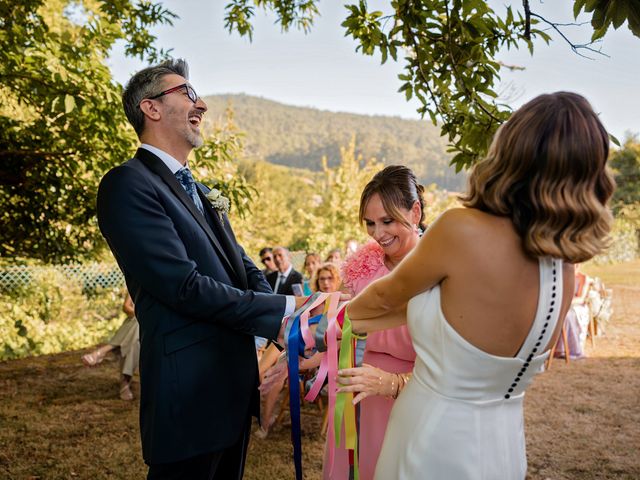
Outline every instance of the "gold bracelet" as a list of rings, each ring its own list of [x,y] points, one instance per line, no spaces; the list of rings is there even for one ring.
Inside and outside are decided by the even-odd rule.
[[[395,374],[390,374],[392,375],[391,380],[391,392],[389,395],[390,397],[395,398],[393,395],[394,390],[395,386]]]
[[[400,376],[402,379],[402,385],[398,388],[400,388],[400,391],[402,391],[411,377],[412,375],[411,373],[407,373],[405,374],[401,374]]]
[[[398,395],[400,391],[400,380],[401,376],[398,374],[392,374],[395,375],[393,376],[398,378],[398,385],[396,389],[395,390],[394,394],[392,394],[392,397],[394,400],[397,399]],[[392,385],[393,387],[393,382]]]

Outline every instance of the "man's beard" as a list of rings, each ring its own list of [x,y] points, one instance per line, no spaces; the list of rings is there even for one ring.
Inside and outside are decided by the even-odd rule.
[[[185,138],[193,148],[198,148],[202,146],[204,142],[204,140],[201,134],[194,132],[190,127],[185,127],[185,129],[183,132]]]
[[[188,121],[187,124],[183,124],[181,131],[182,136],[188,143],[193,148],[199,148],[204,144],[204,140],[201,133],[191,128],[191,125]],[[173,108],[168,112],[172,119],[178,122],[179,120],[182,121],[179,114],[177,109]]]

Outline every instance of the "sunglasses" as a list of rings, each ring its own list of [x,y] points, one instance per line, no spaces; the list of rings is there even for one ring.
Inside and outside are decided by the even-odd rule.
[[[266,262],[268,262],[273,261],[273,257],[270,256],[268,257],[261,258],[261,262],[264,264],[266,264]]]

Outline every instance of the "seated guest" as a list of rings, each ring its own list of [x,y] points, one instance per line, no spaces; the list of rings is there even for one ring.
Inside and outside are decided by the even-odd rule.
[[[358,247],[359,246],[357,241],[353,238],[346,241],[345,246],[345,258],[346,258],[353,254],[357,251]]]
[[[261,271],[265,277],[269,274],[277,270],[274,262],[273,255],[273,250],[269,247],[265,247],[260,250],[259,255],[261,263],[266,267]]]
[[[335,248],[330,251],[325,261],[326,262],[330,262],[339,265],[342,263],[342,256],[341,251],[339,248]]]
[[[570,358],[581,358],[585,356],[584,351],[591,315],[591,310],[589,302],[589,295],[592,288],[593,279],[580,271],[580,264],[575,264],[575,280],[574,297],[570,308],[565,319],[565,326],[567,337]],[[560,357],[566,357],[563,340],[561,336],[556,345],[555,356]]]
[[[118,348],[120,355],[120,371],[121,369],[119,397],[123,400],[133,400],[134,397],[131,388],[131,383],[134,372],[138,368],[140,351],[139,332],[139,325],[135,317],[134,304],[131,297],[127,292],[122,308],[127,317],[108,343],[81,357],[83,363],[88,366],[95,366],[103,361],[107,353]]]
[[[589,296],[594,283],[593,278],[581,272],[581,268],[580,264],[575,264],[575,284],[574,297],[572,301],[571,309],[575,312],[579,327],[579,334],[578,338],[581,350],[585,344],[592,312],[591,311],[590,300]]]
[[[312,283],[312,288],[314,292],[326,292],[324,293],[334,292],[339,290],[342,282],[340,273],[338,267],[333,263],[325,263],[318,268]]]
[[[294,295],[293,285],[298,284],[302,286],[303,282],[302,274],[294,269],[291,263],[289,250],[284,247],[278,246],[273,249],[273,255],[275,264],[277,271],[270,273],[265,277],[273,289],[274,293],[286,295]]]
[[[315,273],[322,263],[320,255],[316,253],[308,253],[305,258],[304,262],[304,266],[303,270],[305,275],[303,279],[304,285],[304,294],[308,296],[312,293],[311,283],[313,278],[315,277]]]

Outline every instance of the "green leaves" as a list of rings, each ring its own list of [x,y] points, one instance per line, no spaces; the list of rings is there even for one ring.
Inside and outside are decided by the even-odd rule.
[[[602,38],[606,33],[608,29],[612,24],[615,30],[628,21],[628,28],[635,36],[640,37],[640,3],[636,0],[575,0],[573,12],[576,19],[583,10],[586,13],[592,13],[591,23],[594,30],[592,37],[592,41]]]
[[[634,208],[636,213],[640,212],[640,140],[637,135],[626,138],[622,147],[612,152],[609,163],[614,172],[617,186],[616,190],[614,193],[613,202],[616,212],[618,212],[625,208]],[[636,220],[640,220],[639,216]]]
[[[468,167],[483,157],[496,130],[510,116],[511,108],[500,103],[494,88],[500,77],[500,67],[497,57],[501,50],[526,46],[533,55],[534,38],[539,38],[548,43],[551,39],[548,33],[537,28],[538,20],[530,16],[528,12],[514,10],[517,4],[495,12],[486,0],[393,0],[388,3],[388,11],[370,10],[366,0],[345,4],[346,17],[342,24],[346,34],[356,41],[356,50],[366,55],[379,55],[383,64],[390,57],[397,61],[399,49],[403,54],[404,72],[398,76],[402,83],[398,91],[408,100],[415,98],[420,102],[418,112],[440,126],[442,135],[448,138],[456,171]],[[582,11],[593,12],[592,23],[594,30],[593,39],[602,38],[610,24],[617,28],[626,22],[635,35],[640,36],[640,0],[574,0],[574,12],[576,16]],[[291,0],[254,1],[253,3],[274,11],[282,18],[293,18],[296,12],[301,15],[304,11]],[[250,15],[245,15],[242,22],[227,22],[228,29],[250,30]],[[228,9],[237,9],[241,5],[248,6],[248,0],[236,0],[228,4]],[[302,2],[306,8],[318,1]],[[287,11],[287,17],[282,17],[282,11]]]
[[[65,97],[64,103],[65,107],[65,113],[70,113],[75,107],[76,106],[74,97],[70,95],[66,94]]]
[[[154,39],[147,30],[157,23],[170,23],[174,16],[157,3],[133,0],[97,0],[80,4],[69,0],[19,1],[0,0],[0,23],[3,27],[0,39],[0,79],[3,87],[0,91],[0,205],[0,256],[32,257],[52,262],[64,262],[93,256],[104,246],[95,218],[95,195],[100,178],[111,167],[128,159],[136,143],[134,131],[127,127],[120,100],[121,89],[113,80],[105,61],[116,41],[124,41],[129,54],[147,59],[158,58],[164,54],[153,46]]]
[[[253,28],[251,20],[255,12],[255,7],[261,7],[267,10],[272,10],[277,14],[276,23],[279,23],[283,32],[288,31],[293,26],[304,31],[305,33],[309,32],[313,24],[314,17],[319,14],[316,4],[316,0],[234,0],[226,5],[225,10],[226,11],[224,19],[226,29],[230,32],[236,31],[242,36],[247,36],[251,42],[253,35]]]

